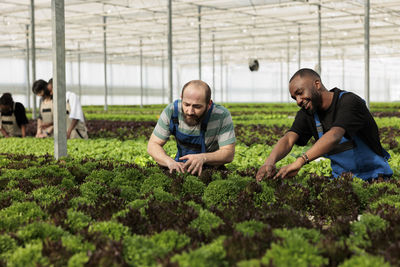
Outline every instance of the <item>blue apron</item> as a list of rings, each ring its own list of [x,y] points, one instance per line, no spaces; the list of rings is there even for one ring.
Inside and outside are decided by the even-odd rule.
[[[185,162],[187,160],[179,160],[179,158],[189,154],[197,154],[206,152],[205,138],[205,134],[207,127],[208,122],[212,112],[214,106],[213,102],[210,108],[207,112],[206,116],[201,123],[200,135],[190,135],[180,132],[178,127],[179,123],[178,112],[179,114],[178,105],[178,100],[175,100],[174,105],[174,111],[170,121],[169,129],[171,134],[175,136],[177,144],[177,153],[175,157],[175,161],[181,162]]]
[[[364,180],[372,179],[380,177],[390,177],[393,173],[387,161],[390,157],[389,153],[382,148],[383,152],[383,157],[375,153],[360,137],[356,136],[352,137],[349,139],[343,136],[339,144],[332,149],[329,153],[323,156],[331,160],[332,175],[336,178],[345,172],[350,172],[355,176]],[[314,117],[319,139],[323,136],[323,129],[317,112],[315,112]],[[347,93],[345,90],[339,93],[339,100],[343,94]]]

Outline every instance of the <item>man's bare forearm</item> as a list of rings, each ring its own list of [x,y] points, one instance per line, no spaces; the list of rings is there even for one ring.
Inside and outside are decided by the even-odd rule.
[[[149,142],[148,145],[147,151],[152,158],[159,164],[162,166],[167,167],[169,162],[173,161],[173,159],[169,156],[166,153],[162,146],[158,144],[153,142]]]
[[[331,129],[322,136],[306,153],[310,161],[311,161],[331,151],[334,146],[339,143],[345,132],[344,128],[338,127],[334,127]]]
[[[204,163],[208,165],[217,166],[232,162],[234,158],[235,148],[235,144],[231,144],[221,148],[218,150],[214,152],[207,153],[203,153],[201,154],[205,157],[205,161]]]
[[[294,144],[291,140],[290,141],[289,134],[286,134],[285,136],[281,138],[272,150],[265,162],[265,164],[270,164],[274,165],[275,163],[279,161],[287,155],[291,150]]]
[[[72,118],[71,123],[68,129],[67,128],[67,133],[70,135],[72,131],[76,126],[78,124],[78,120],[77,119],[73,119]]]
[[[22,125],[21,126],[21,133],[23,138],[26,137],[26,125],[24,124]]]

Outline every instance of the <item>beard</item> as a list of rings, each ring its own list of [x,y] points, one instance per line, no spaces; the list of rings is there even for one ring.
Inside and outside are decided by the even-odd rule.
[[[313,88],[312,92],[311,90],[311,97],[310,99],[312,108],[306,109],[302,108],[310,115],[313,115],[319,108],[320,110],[320,108],[322,104],[322,98],[321,94],[319,94],[316,88]]]
[[[187,115],[182,108],[182,112],[185,123],[190,126],[195,126],[201,123],[201,122],[204,118],[206,114],[207,110],[207,108],[200,116],[194,115]]]

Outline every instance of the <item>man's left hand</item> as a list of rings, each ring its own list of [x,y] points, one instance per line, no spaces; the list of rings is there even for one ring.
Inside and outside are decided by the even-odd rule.
[[[188,173],[194,174],[198,173],[198,177],[199,176],[201,175],[203,166],[206,160],[206,156],[205,158],[204,154],[190,154],[179,158],[179,160],[187,160],[184,164],[184,168],[186,169]]]
[[[283,178],[294,177],[298,173],[300,169],[303,165],[303,160],[300,158],[293,162],[293,163],[286,166],[282,167],[274,177],[275,178]]]

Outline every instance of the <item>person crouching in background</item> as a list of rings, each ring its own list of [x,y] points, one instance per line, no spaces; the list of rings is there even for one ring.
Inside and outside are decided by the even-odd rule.
[[[47,82],[41,79],[34,82],[32,88],[33,93],[38,96],[41,97],[39,105],[39,115],[37,121],[37,131],[35,137],[40,138],[52,137],[54,128],[53,123],[53,98],[50,92],[47,87]]]
[[[70,91],[66,91],[66,101],[67,123],[67,139],[88,139],[87,128],[85,124],[85,119],[79,97],[74,93]],[[50,79],[47,84],[47,87],[51,95],[53,95],[53,79]]]
[[[22,103],[14,102],[11,93],[4,93],[0,98],[0,131],[4,137],[26,137],[26,125],[28,124],[28,120],[26,114],[25,108]]]

